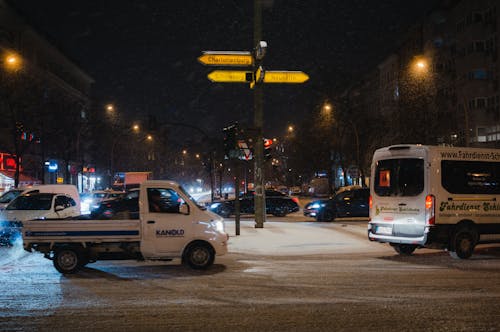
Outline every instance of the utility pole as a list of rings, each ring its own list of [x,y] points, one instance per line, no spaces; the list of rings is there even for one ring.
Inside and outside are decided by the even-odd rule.
[[[254,156],[255,161],[254,166],[254,187],[255,195],[254,199],[255,219],[255,228],[263,228],[266,217],[266,215],[264,181],[263,166],[263,149],[264,151],[263,142],[263,88],[261,84],[256,84],[254,88],[254,123],[255,133]],[[254,44],[257,48],[262,38],[262,0],[254,0]],[[258,68],[264,54],[256,54],[256,59],[259,63],[253,65]]]
[[[245,51],[204,51],[202,55],[197,60],[204,65],[215,66],[244,67],[251,67],[252,71],[248,69],[244,70],[214,70],[206,76],[211,82],[226,83],[249,83],[249,87],[254,90],[254,124],[253,128],[254,136],[253,154],[254,164],[254,189],[255,193],[254,200],[255,228],[262,228],[265,221],[266,215],[264,179],[264,169],[263,106],[263,84],[272,83],[305,83],[310,78],[307,74],[300,71],[271,71],[265,70],[262,66],[262,61],[265,55],[267,48],[267,43],[262,40],[262,4],[263,0],[254,0],[254,42],[255,48],[253,52]]]

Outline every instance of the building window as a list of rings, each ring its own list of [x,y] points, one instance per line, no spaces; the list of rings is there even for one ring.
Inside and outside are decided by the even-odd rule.
[[[484,69],[476,69],[470,73],[472,77],[472,79],[479,80],[484,80],[488,79],[488,72]]]
[[[487,102],[487,98],[485,97],[479,97],[469,100],[468,105],[469,109],[484,109],[486,106]]]
[[[486,107],[486,98],[476,98],[476,106],[478,109],[482,109]]]
[[[479,23],[483,22],[483,13],[481,12],[474,12],[473,15],[474,23]]]
[[[486,48],[484,40],[477,40],[475,41],[474,42],[474,51],[477,52],[484,52]]]

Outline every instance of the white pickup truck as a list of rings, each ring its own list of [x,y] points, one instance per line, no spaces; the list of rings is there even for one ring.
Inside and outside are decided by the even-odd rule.
[[[213,264],[215,256],[227,253],[228,236],[224,228],[223,219],[200,206],[190,197],[180,185],[171,181],[149,180],[141,183],[139,198],[139,219],[91,220],[80,219],[76,220],[34,220],[23,222],[22,231],[24,250],[43,252],[46,258],[53,260],[54,267],[61,273],[74,273],[87,264],[100,260],[134,259],[143,260],[170,260],[174,258],[181,258],[182,262],[195,269],[205,269]],[[126,216],[123,210],[120,214]]]

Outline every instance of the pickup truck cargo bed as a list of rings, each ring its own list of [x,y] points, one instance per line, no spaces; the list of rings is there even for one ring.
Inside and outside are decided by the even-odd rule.
[[[128,242],[141,241],[140,230],[141,225],[140,220],[35,220],[22,223],[26,230],[23,235],[24,245],[26,249],[32,242],[48,242],[65,240],[63,242],[85,242],[90,239],[94,242]]]

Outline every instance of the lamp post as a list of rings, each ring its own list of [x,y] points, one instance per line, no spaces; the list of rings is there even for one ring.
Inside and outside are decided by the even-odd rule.
[[[18,117],[15,110],[15,101],[13,98],[14,93],[9,93],[4,97],[7,101],[8,107],[10,109],[10,113],[12,126],[12,133],[16,163],[14,179],[14,186],[18,188],[19,182],[20,173],[21,153],[21,144],[19,136],[19,130],[22,123],[17,120]],[[16,78],[18,78],[18,73],[23,67],[22,63],[22,59],[19,55],[14,52],[8,52],[4,57],[3,62],[5,71],[11,74],[7,76],[9,81],[12,81]],[[16,88],[13,85],[12,88]]]
[[[18,55],[12,52],[7,54],[4,58],[4,67],[9,71],[17,71],[21,69],[22,67],[22,58]]]

